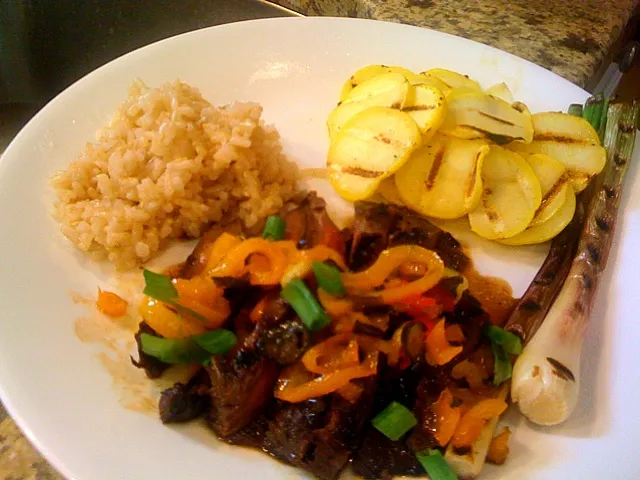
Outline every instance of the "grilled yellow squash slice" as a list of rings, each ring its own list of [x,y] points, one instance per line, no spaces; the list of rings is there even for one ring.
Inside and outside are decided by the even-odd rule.
[[[387,107],[370,107],[348,121],[330,145],[327,163],[331,184],[342,197],[349,201],[364,200],[374,193],[383,179],[391,175],[405,163],[413,151],[421,145],[422,139],[421,132],[414,120],[406,113]]]
[[[545,222],[555,214],[564,204],[566,200],[566,189],[572,189],[571,182],[565,174],[566,169],[563,164],[552,158],[547,155],[541,154],[533,154],[526,158],[529,164],[532,168],[541,185],[542,201],[529,227],[535,226]]]
[[[530,114],[526,111],[521,110],[499,98],[488,95],[482,92],[473,92],[466,88],[451,91],[447,97],[448,107],[448,115],[440,130],[444,133],[461,137],[460,132],[461,126],[466,132],[470,129],[479,132],[500,143],[508,143],[514,140],[520,140],[527,143],[532,141],[534,131]]]
[[[510,144],[508,148],[524,155],[539,153],[549,155],[564,165],[567,170],[567,176],[571,179],[574,190],[578,192],[585,188],[589,179],[602,171],[606,161],[606,151],[600,144],[598,135],[590,124],[584,119],[561,113],[550,112],[532,115],[534,134],[533,141],[529,144],[524,144],[517,142]]]
[[[434,68],[421,73],[420,75],[424,75],[428,77],[434,77],[451,89],[456,89],[462,87],[478,91],[482,91],[480,85],[475,81],[469,78],[469,77],[453,71],[441,68]]]
[[[429,137],[433,135],[443,122],[446,115],[447,104],[444,96],[436,87],[425,84],[418,84],[411,87],[405,106],[403,107],[403,111],[408,113],[417,124],[423,134]],[[428,138],[423,140],[425,142]]]
[[[405,104],[411,86],[406,78],[400,73],[387,72],[371,78],[360,83],[347,94],[344,99],[330,114],[327,120],[327,125],[330,138],[334,139],[339,132],[352,117],[372,106],[379,106],[402,109]]]
[[[341,90],[340,97],[340,102],[344,101],[352,89],[364,82],[381,74],[390,73],[399,73],[408,79],[412,79],[416,74],[405,68],[397,66],[375,65],[370,65],[360,69],[356,72],[346,81]]]
[[[411,208],[427,216],[443,219],[455,219],[466,215],[476,207],[482,194],[482,181],[481,174],[484,158],[489,151],[488,143],[483,140],[464,140],[437,134],[432,141],[413,153],[408,161],[396,172],[395,179],[398,192],[403,201]]]
[[[576,207],[576,197],[572,188],[565,188],[565,201],[558,211],[546,221],[535,226],[531,226],[522,232],[512,237],[505,239],[499,241],[507,245],[519,245],[543,243],[553,238],[561,232],[570,222],[574,215]]]
[[[536,212],[541,202],[541,190],[540,183],[528,162],[520,155],[494,144],[484,159],[482,171],[483,190],[480,202],[476,209],[469,213],[469,221],[472,230],[482,237],[489,239],[502,239],[512,237],[525,230],[533,219]]]

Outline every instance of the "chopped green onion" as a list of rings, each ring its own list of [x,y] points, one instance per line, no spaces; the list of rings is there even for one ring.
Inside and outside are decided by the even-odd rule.
[[[315,331],[324,328],[330,324],[331,320],[327,314],[306,285],[301,279],[297,278],[290,281],[281,291],[281,295],[294,310],[308,330]]]
[[[403,405],[395,401],[390,404],[372,420],[373,426],[383,434],[393,441],[397,441],[399,439],[410,430],[417,425],[417,420],[410,410]]]
[[[429,476],[431,480],[458,480],[457,476],[450,465],[446,461],[440,451],[435,449],[428,449],[424,451],[417,453],[416,456],[418,460]]]
[[[494,357],[494,376],[493,383],[496,385],[500,385],[512,376],[512,364],[507,354],[502,346],[492,342],[492,349]]]
[[[568,114],[574,116],[578,117],[582,117],[583,111],[583,106],[580,104],[571,104],[568,109]]]
[[[201,348],[192,338],[176,339],[169,339],[155,336],[150,334],[142,333],[140,337],[141,347],[143,352],[165,363],[172,364],[202,363],[211,355]]]
[[[169,277],[165,275],[156,273],[145,269],[143,273],[145,281],[145,287],[143,293],[149,297],[163,302],[174,307],[177,312],[181,315],[187,315],[197,319],[203,322],[208,322],[207,318],[199,313],[189,308],[182,305],[178,302],[178,292],[175,286]]]
[[[262,234],[262,238],[269,240],[274,241],[282,240],[285,236],[286,230],[286,226],[285,222],[281,217],[277,216],[269,216],[266,220],[265,226]]]
[[[216,354],[225,353],[237,344],[237,337],[233,332],[225,329],[215,329],[217,330],[210,331],[203,334],[192,337],[195,342],[203,349],[212,354]]]
[[[144,333],[140,336],[141,347],[143,352],[158,359],[164,363],[173,364],[185,364],[197,362],[203,364],[209,360],[212,354],[223,354],[230,350],[237,343],[237,338],[233,332],[223,329],[218,329],[202,334],[180,339],[170,339],[156,336]]]
[[[143,293],[148,296],[157,300],[167,302],[172,300],[178,297],[178,292],[171,280],[168,276],[150,271],[146,269],[143,272],[145,283],[145,287]]]
[[[515,355],[519,355],[522,351],[522,345],[521,340],[518,336],[499,327],[491,325],[488,325],[484,330],[485,336],[490,339],[492,343],[502,346],[503,350],[507,353]]]
[[[312,267],[315,276],[319,286],[328,293],[335,296],[345,296],[345,289],[341,277],[341,272],[335,267],[322,262],[313,262]]]

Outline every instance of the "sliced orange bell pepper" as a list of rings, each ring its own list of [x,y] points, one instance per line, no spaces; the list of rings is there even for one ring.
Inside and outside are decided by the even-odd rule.
[[[278,399],[292,403],[296,403],[326,395],[344,387],[353,379],[368,377],[377,373],[378,357],[377,352],[366,356],[363,362],[355,366],[342,369],[318,377],[310,381],[300,384],[292,381],[288,374],[292,369],[286,369],[281,375],[276,385],[274,396]]]
[[[211,276],[210,272],[217,267],[227,253],[233,248],[242,242],[242,239],[226,232],[224,232],[216,239],[211,247],[205,270],[208,274],[206,276],[210,277]]]
[[[139,307],[140,314],[144,321],[156,332],[161,336],[167,338],[183,338],[204,333],[207,329],[204,323],[200,320],[181,316],[165,304],[145,296]]]
[[[357,385],[352,382],[350,382],[343,386],[335,392],[344,398],[351,403],[355,403],[359,398],[363,391],[362,387]]]
[[[463,415],[458,424],[452,439],[454,447],[459,448],[467,447],[471,446],[478,437],[488,421],[502,414],[508,406],[504,400],[495,398],[481,400]]]
[[[440,446],[444,447],[448,444],[454,433],[461,417],[461,411],[460,407],[452,407],[453,395],[449,389],[445,389],[441,393],[437,401],[433,404],[432,409],[435,415],[436,421],[434,435]]]
[[[96,303],[98,310],[108,316],[114,318],[122,317],[126,314],[128,306],[128,302],[113,292],[98,289],[98,297]]]
[[[445,321],[443,317],[436,325],[426,338],[426,359],[430,365],[443,365],[449,362],[460,353],[462,352],[463,346],[451,346],[447,340],[445,326]]]
[[[499,434],[492,439],[487,455],[487,461],[494,464],[501,465],[505,462],[510,450],[508,444],[511,432],[509,428],[505,426]]]
[[[255,237],[241,242],[231,249],[222,259],[216,267],[208,272],[213,277],[232,277],[237,278],[249,272],[251,283],[255,285],[275,285],[279,283],[287,264],[287,253],[279,244],[293,242],[270,242],[259,237]],[[260,255],[266,258],[268,266],[262,262],[247,265],[247,260],[253,255]]]
[[[435,286],[440,280],[444,273],[444,264],[436,253],[416,245],[402,245],[385,250],[381,253],[375,263],[365,271],[354,273],[343,273],[341,278],[348,293],[379,298],[384,303],[391,304],[413,295],[421,294]],[[407,262],[424,264],[427,268],[424,275],[416,280],[409,282],[402,282],[395,286],[378,290],[376,288],[383,286],[388,277],[399,267]]]
[[[305,352],[301,360],[306,369],[312,373],[321,374],[328,374],[342,369],[356,366],[360,363],[359,348],[357,341],[353,335],[348,333],[343,333],[331,337],[315,345]]]

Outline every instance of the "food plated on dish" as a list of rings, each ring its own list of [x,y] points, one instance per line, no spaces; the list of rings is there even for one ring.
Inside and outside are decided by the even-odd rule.
[[[139,301],[145,287],[141,268],[115,272],[112,262],[97,260],[60,234],[60,226],[50,212],[56,192],[48,189],[53,172],[68,169],[70,162],[85,150],[84,143],[107,125],[134,79],[141,78],[154,91],[178,78],[199,89],[212,106],[259,101],[264,132],[270,139],[270,123],[279,129],[282,151],[299,166],[299,194],[280,190],[283,205],[262,214],[283,217],[314,191],[326,202],[326,212],[342,231],[354,217],[354,203],[342,200],[328,181],[326,162],[331,143],[326,124],[346,80],[365,65],[379,63],[404,66],[414,73],[437,67],[467,74],[485,89],[505,81],[515,97],[533,112],[565,111],[570,103],[584,103],[588,95],[577,87],[529,63],[479,44],[419,28],[358,20],[313,18],[242,23],[187,34],[137,51],[93,73],[52,102],[17,136],[0,163],[0,214],[4,221],[0,234],[3,287],[0,296],[6,314],[0,317],[0,394],[7,409],[48,460],[68,478],[197,478],[210,475],[212,467],[224,478],[248,478],[258,473],[265,479],[308,476],[303,469],[278,462],[258,450],[237,447],[218,440],[204,418],[168,427],[157,420],[160,390],[190,379],[190,365],[173,366],[152,382],[130,362],[129,354],[139,361],[134,337],[140,320]],[[634,479],[638,470],[631,449],[640,439],[637,419],[629,415],[640,387],[631,369],[636,328],[633,303],[636,225],[634,220],[637,173],[633,161],[621,199],[621,210],[609,262],[598,290],[585,340],[580,373],[574,376],[582,381],[577,408],[567,421],[552,428],[538,429],[521,414],[516,403],[500,416],[495,436],[509,426],[509,455],[502,466],[485,463],[480,478],[549,480],[561,477],[600,475]],[[549,245],[510,246],[472,233],[467,214],[458,219],[423,218],[457,239],[475,268],[464,273],[471,288],[474,274],[499,276],[488,289],[506,299],[522,297],[545,258]],[[158,244],[157,257],[143,262],[146,269],[156,274],[177,275],[166,268],[186,260],[194,245],[175,242],[171,234]],[[202,209],[197,191],[187,186],[185,192],[159,200],[168,209],[174,200]],[[261,237],[264,225],[259,222],[233,234],[245,239]],[[143,221],[133,209],[132,222],[145,221],[158,225],[176,215],[158,212]],[[491,317],[500,316],[480,292],[470,290]],[[319,301],[313,273],[303,279]],[[175,234],[179,237],[202,234],[208,221],[202,216],[201,232]],[[379,203],[383,192],[379,189],[367,202]],[[113,253],[97,247],[98,258]],[[630,461],[609,462],[613,456]],[[402,198],[396,208],[408,208]],[[270,182],[259,181],[258,190]],[[256,117],[247,124],[261,124]],[[239,48],[227,49],[230,41]],[[242,198],[231,196],[230,204]]]
[[[510,428],[496,429],[511,398],[533,422],[550,426],[564,421],[576,406],[581,344],[599,274],[605,266],[617,213],[619,194],[632,153],[638,108],[594,98],[566,113],[531,113],[525,104],[516,102],[505,83],[483,90],[477,82],[457,72],[436,68],[417,74],[399,66],[371,65],[356,71],[343,86],[338,105],[328,117],[329,146],[326,175],[338,194],[354,204],[354,216],[345,228],[337,228],[326,202],[314,192],[297,188],[297,168],[283,155],[276,129],[263,124],[259,105],[236,103],[216,109],[192,87],[178,81],[152,90],[137,81],[109,124],[70,166],[52,179],[59,197],[54,212],[64,234],[81,249],[108,259],[121,271],[144,264],[173,239],[200,238],[189,258],[162,271],[143,270],[144,296],[137,307],[139,319],[133,363],[154,380],[175,364],[190,365],[189,376],[161,393],[157,406],[162,423],[183,423],[203,416],[218,438],[233,445],[253,447],[326,480],[337,478],[347,466],[364,479],[426,474],[434,480],[478,478],[486,461],[500,465],[508,461]],[[548,258],[519,302],[495,279],[479,275],[463,245],[432,221],[464,218],[477,235],[509,245],[535,244],[554,239]],[[127,314],[128,301],[113,292],[99,290],[96,306],[114,320]]]

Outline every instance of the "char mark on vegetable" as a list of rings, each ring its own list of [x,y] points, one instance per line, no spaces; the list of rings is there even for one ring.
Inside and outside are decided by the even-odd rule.
[[[527,300],[521,304],[519,308],[523,310],[531,311],[532,312],[536,312],[541,310],[541,305],[537,302],[533,300]]]
[[[426,111],[434,109],[436,107],[433,105],[413,105],[411,106],[405,106],[402,110],[406,112],[422,111]]]
[[[551,133],[540,133],[534,134],[533,141],[547,141],[561,143],[572,144],[581,143],[585,143],[584,141],[578,138],[574,138],[562,135],[555,134]]]
[[[342,172],[358,176],[365,178],[377,178],[383,175],[384,172],[369,170],[358,167],[352,167],[346,166],[342,168]]]
[[[484,116],[497,122],[506,125],[510,126],[514,126],[514,124],[513,123],[496,116],[487,113],[480,110],[477,110],[479,114]]]
[[[557,376],[566,380],[570,381],[575,382],[575,377],[571,370],[563,364],[557,360],[551,357],[547,357],[546,359],[554,368],[553,373]]]
[[[608,198],[614,198],[617,194],[617,189],[613,187],[607,186],[602,186],[603,190]]]
[[[429,172],[428,178],[425,183],[426,190],[432,190],[433,186],[441,167],[445,151],[445,147],[444,146],[435,154],[433,163]]]
[[[482,153],[481,151],[476,153],[473,163],[473,167],[469,175],[469,180],[467,183],[467,189],[465,193],[467,197],[470,197],[474,191],[476,187],[477,178],[478,160]]]
[[[620,155],[616,154],[613,157],[614,163],[618,166],[622,166],[626,164],[626,159],[622,158]]]
[[[604,232],[608,232],[610,229],[609,223],[605,219],[601,217],[597,217],[595,221],[596,221],[598,228]]]
[[[590,242],[587,246],[588,253],[591,260],[595,265],[598,265],[600,260],[600,250],[598,246],[591,243]]]

